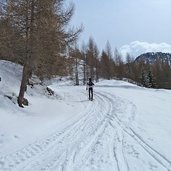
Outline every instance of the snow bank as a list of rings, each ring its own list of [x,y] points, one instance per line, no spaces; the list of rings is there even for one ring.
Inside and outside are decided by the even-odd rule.
[[[76,103],[72,97],[74,94],[80,95],[73,88],[60,90],[57,86],[61,85],[60,83],[53,81],[52,89],[56,84],[56,95],[53,97],[47,96],[46,88],[39,85],[34,86],[34,88],[28,87],[28,91],[25,95],[29,102],[29,106],[23,109],[21,109],[16,103],[16,99],[13,103],[9,98],[4,96],[8,95],[16,98],[18,94],[19,90],[20,83],[22,71],[22,66],[6,61],[0,61],[0,75],[1,79],[0,86],[0,144],[0,155],[15,151],[19,148],[37,140],[56,130],[58,127],[59,131],[65,121],[66,123],[71,118],[76,118],[84,106],[79,102]],[[79,108],[76,106],[79,105]]]

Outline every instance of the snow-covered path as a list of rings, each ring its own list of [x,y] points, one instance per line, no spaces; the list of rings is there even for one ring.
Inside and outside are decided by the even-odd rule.
[[[158,171],[167,171],[171,170],[171,158],[160,152],[161,151],[153,146],[154,143],[147,140],[153,137],[145,137],[140,134],[142,132],[138,129],[137,124],[135,119],[138,111],[137,105],[132,101],[127,98],[122,98],[111,91],[111,88],[97,87],[95,94],[95,99],[93,102],[85,100],[80,103],[85,103],[85,104],[80,116],[73,119],[61,129],[54,130],[45,137],[27,145],[16,151],[0,157],[0,170],[5,171],[74,171],[149,171],[153,170]],[[86,95],[82,88],[77,88],[83,98]]]

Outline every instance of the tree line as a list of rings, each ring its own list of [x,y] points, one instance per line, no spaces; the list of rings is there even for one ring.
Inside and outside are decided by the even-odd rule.
[[[79,74],[78,75],[79,66],[80,66],[78,61],[82,61],[81,64],[83,66],[79,73],[83,73],[83,74],[79,76],[83,78],[83,85],[90,76],[93,80],[97,81],[101,78],[110,80],[111,79],[120,79],[118,80],[126,79],[131,82],[135,83],[138,85],[150,88],[162,88],[171,89],[171,66],[168,60],[166,60],[162,57],[156,60],[152,63],[146,61],[140,60],[138,61],[133,57],[129,54],[126,55],[126,59],[125,60],[116,48],[113,53],[109,42],[106,43],[106,47],[100,52],[93,38],[90,38],[87,44],[82,46],[82,48],[75,47],[73,55],[70,55],[71,58],[73,56],[75,63],[75,84],[77,85],[79,84],[78,79]]]
[[[23,71],[20,89],[18,97],[18,103],[20,107],[23,107],[24,96],[29,80],[33,74],[37,75],[40,79],[50,78],[56,75],[70,75],[75,81],[76,86],[80,84],[80,73],[82,78],[83,84],[85,84],[87,79],[90,77],[97,82],[100,78],[109,79],[121,79],[126,78],[146,87],[167,88],[171,88],[171,73],[169,64],[161,60],[157,61],[153,64],[149,64],[144,62],[135,62],[133,58],[128,53],[125,61],[124,61],[116,48],[113,53],[109,42],[106,43],[106,47],[100,52],[95,42],[91,36],[86,46],[84,43],[81,48],[77,46],[77,40],[79,35],[83,29],[82,27],[76,28],[70,28],[70,22],[74,12],[74,5],[70,4],[66,6],[65,0],[1,0],[0,5],[0,59],[4,59],[23,65]]]

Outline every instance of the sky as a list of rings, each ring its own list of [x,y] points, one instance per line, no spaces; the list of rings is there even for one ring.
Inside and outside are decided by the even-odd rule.
[[[90,36],[93,37],[98,46],[100,50],[105,48],[107,40],[110,42],[112,49],[117,48],[119,49],[126,46],[132,46],[132,43],[141,42],[146,43],[146,47],[155,45],[155,49],[157,44],[161,45],[166,44],[168,48],[171,44],[171,8],[171,0],[69,0],[75,4],[75,13],[72,20],[72,25],[79,27],[82,23],[84,27],[84,31],[81,35],[79,41],[80,43],[85,42],[86,44]],[[141,43],[137,44],[140,45]]]

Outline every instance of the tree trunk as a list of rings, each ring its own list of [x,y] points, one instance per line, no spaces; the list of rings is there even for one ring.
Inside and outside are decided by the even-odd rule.
[[[77,57],[75,61],[76,63],[76,68],[75,73],[76,85],[79,85],[78,70],[78,60]]]
[[[87,84],[86,83],[86,64],[84,60],[83,67],[83,85]]]
[[[34,0],[32,0],[31,3],[31,7],[30,24],[30,28],[28,22],[30,21],[28,21],[29,19],[28,14],[27,12],[26,21],[26,61],[23,67],[23,71],[21,83],[20,88],[18,99],[18,105],[21,107],[23,107],[24,96],[25,90],[26,92],[29,77],[31,72],[31,67],[30,69],[31,65],[32,55],[33,39],[33,33],[34,17]]]
[[[18,105],[21,107],[23,107],[23,104],[24,94],[26,90],[28,79],[28,64],[27,64],[25,65],[24,65],[23,69],[22,80],[21,81],[20,90],[18,98]]]

